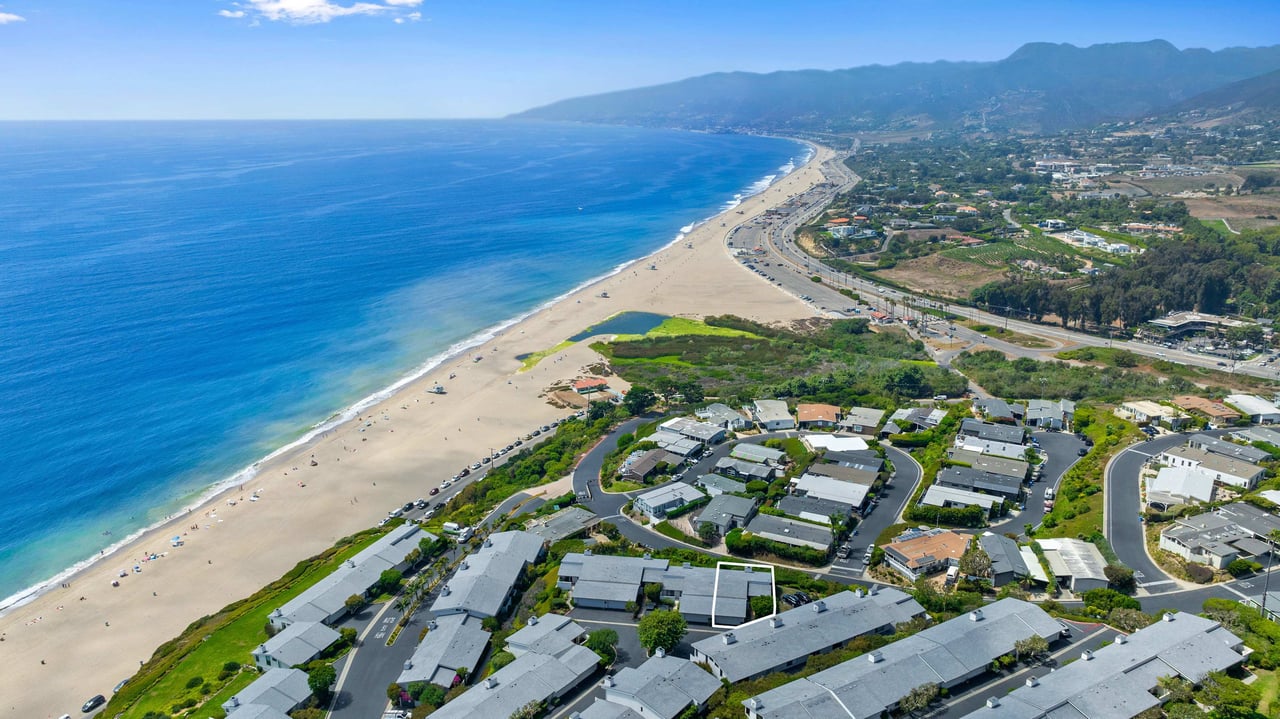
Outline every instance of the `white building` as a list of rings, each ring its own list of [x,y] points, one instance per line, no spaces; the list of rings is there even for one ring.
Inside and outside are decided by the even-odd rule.
[[[653,521],[657,521],[665,517],[667,512],[707,496],[691,485],[680,482],[671,482],[663,486],[637,496],[633,501],[633,507],[637,510],[643,512]]]
[[[797,426],[790,412],[785,401],[779,400],[756,400],[753,404],[753,419],[764,431],[776,431],[793,429]]]
[[[1225,403],[1238,410],[1245,416],[1249,417],[1252,422],[1259,424],[1273,424],[1280,423],[1280,409],[1274,404],[1255,395],[1233,394],[1225,397]]]

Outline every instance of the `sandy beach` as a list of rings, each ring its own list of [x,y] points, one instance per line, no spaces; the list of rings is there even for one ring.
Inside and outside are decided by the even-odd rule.
[[[421,496],[462,467],[540,425],[568,414],[542,397],[547,387],[582,377],[599,358],[584,341],[544,359],[525,373],[517,356],[554,347],[568,337],[621,311],[634,310],[692,317],[728,313],[768,322],[811,316],[811,307],[742,267],[726,250],[724,239],[733,226],[824,180],[819,166],[833,154],[819,147],[810,162],[725,214],[696,228],[687,238],[539,312],[407,386],[393,396],[294,451],[264,463],[255,479],[171,520],[27,604],[0,617],[0,653],[7,671],[0,673],[0,717],[18,719],[78,715],[81,702],[95,694],[107,695],[161,644],[179,634],[190,622],[248,595],[343,536],[375,524],[392,509]],[[445,395],[427,392],[437,381],[448,389]],[[182,547],[169,546],[174,535],[184,538]]]

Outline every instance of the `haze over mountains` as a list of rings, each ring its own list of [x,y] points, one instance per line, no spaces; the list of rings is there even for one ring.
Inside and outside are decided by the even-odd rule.
[[[1255,90],[1247,82],[1232,90],[1233,84],[1280,70],[1280,45],[1257,48],[1230,48],[1218,51],[1177,48],[1162,39],[1144,42],[1105,44],[1080,48],[1068,44],[1028,43],[1003,60],[992,62],[960,62],[906,63],[890,66],[873,65],[833,71],[814,70],[786,71],[764,74],[740,72],[715,73],[666,84],[565,100],[514,115],[522,118],[712,130],[746,129],[775,132],[943,129],[966,127],[1038,132],[1066,129],[1190,108],[1201,94],[1207,102],[1226,104]],[[1258,86],[1275,88],[1280,76],[1275,78]],[[1224,89],[1222,97],[1205,94]]]

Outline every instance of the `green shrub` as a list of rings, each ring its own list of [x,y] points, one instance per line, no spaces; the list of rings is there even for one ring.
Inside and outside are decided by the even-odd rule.
[[[185,687],[188,689],[193,689],[200,686],[204,683],[204,679],[199,676],[192,677],[186,682]]]

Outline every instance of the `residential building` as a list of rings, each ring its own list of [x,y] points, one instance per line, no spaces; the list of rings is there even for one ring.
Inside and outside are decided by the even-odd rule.
[[[821,476],[870,487],[879,479],[879,473],[864,467],[857,467],[847,464],[840,464],[821,462],[815,462],[806,470],[807,474]]]
[[[932,683],[949,690],[986,672],[994,660],[1013,651],[1016,643],[1034,636],[1057,642],[1061,628],[1058,621],[1034,604],[1007,598],[921,631],[916,634],[840,664],[750,698],[743,702],[749,719],[793,719],[797,717],[821,717],[825,719],[861,719],[880,716],[895,709],[900,700],[921,684]]]
[[[906,407],[895,411],[881,430],[881,436],[930,429],[937,426],[946,417],[947,411],[942,409],[917,407]]]
[[[886,413],[884,409],[860,407],[851,407],[840,421],[840,427],[843,431],[866,436],[874,436]]]
[[[1246,461],[1229,457],[1202,449],[1187,447],[1175,447],[1166,450],[1158,457],[1161,463],[1174,467],[1192,467],[1210,475],[1218,482],[1247,489],[1251,489],[1265,473],[1265,469]]]
[[[1015,478],[1023,482],[1030,475],[1031,465],[1023,459],[1012,459],[985,454],[961,448],[950,448],[947,452],[947,459],[952,462],[967,465],[973,469]]]
[[[1023,444],[1025,440],[1025,429],[1021,427],[985,422],[971,418],[966,418],[961,421],[960,436],[1018,445]]]
[[[1159,512],[1180,504],[1212,501],[1215,483],[1213,475],[1203,471],[1196,467],[1178,466],[1180,467],[1162,467],[1156,477],[1147,481],[1146,494],[1147,505],[1157,505]]]
[[[292,623],[257,647],[252,653],[256,666],[261,670],[272,668],[288,668],[303,664],[315,658],[340,638],[339,632],[319,622],[299,621]]]
[[[1013,424],[1018,420],[1011,405],[1002,399],[994,398],[974,399],[973,405],[974,409],[991,422],[1007,424]]]
[[[835,405],[811,403],[801,403],[796,406],[796,418],[798,426],[803,429],[818,428],[833,429],[837,427],[840,419],[840,408]]]
[[[684,460],[702,451],[705,445],[701,442],[678,433],[662,429],[658,429],[645,440],[653,442],[658,446],[655,448],[678,456]]]
[[[595,652],[581,645],[573,644],[554,654],[530,652],[518,657],[511,663],[487,677],[431,714],[432,719],[473,719],[477,717],[509,717],[531,703],[552,702],[566,695],[578,686],[597,669],[599,657]]]
[[[684,417],[677,417],[662,423],[660,427],[664,430],[676,433],[706,445],[711,445],[723,441],[726,435],[726,429],[713,423],[701,422]]]
[[[808,523],[770,515],[757,514],[746,526],[746,530],[759,537],[789,545],[814,549],[825,552],[830,550],[833,539],[831,529]]]
[[[768,481],[772,480],[777,471],[773,465],[758,463],[728,456],[718,459],[715,466],[715,473],[737,478],[747,481],[757,480]]]
[[[696,484],[704,489],[710,497],[715,497],[722,494],[740,494],[746,492],[746,484],[742,481],[715,474],[704,474],[697,479]]]
[[[668,564],[666,559],[654,559],[647,554],[643,558],[611,555],[594,555],[588,550],[582,553],[568,553],[563,559],[559,569],[557,587],[571,592],[573,604],[579,607],[624,610],[627,603],[636,601],[642,585],[648,583],[662,583]]]
[[[968,547],[971,537],[949,530],[937,528],[924,530],[910,530],[900,535],[891,543],[883,547],[885,558],[889,565],[911,581],[951,566],[958,566],[959,560]]]
[[[815,451],[821,450],[834,451],[861,451],[870,448],[867,442],[863,437],[837,435],[825,433],[819,434],[808,434],[801,437],[802,441],[811,449]]]
[[[402,571],[408,567],[407,557],[417,548],[422,539],[436,540],[435,535],[425,532],[416,524],[410,523],[395,527],[368,547],[342,564],[327,576],[270,614],[269,621],[278,630],[298,621],[308,621],[332,624],[347,614],[346,600],[354,595],[364,596],[369,589],[378,583],[382,572],[391,569]]]
[[[1059,585],[1079,594],[1090,589],[1107,588],[1109,581],[1105,573],[1107,562],[1096,545],[1078,539],[1066,538],[1036,540],[1043,551],[1051,572],[1055,575]]]
[[[570,713],[568,719],[645,719],[645,716],[630,708],[601,698],[596,698],[591,705],[582,711]]]
[[[1011,501],[1016,501],[1022,493],[1022,479],[966,467],[953,466],[944,468],[937,473],[935,484],[946,487],[952,487],[969,491],[990,494]]]
[[[1280,530],[1280,518],[1246,503],[1238,502],[1222,506],[1211,512],[1176,519],[1172,525],[1161,532],[1159,546],[1187,560],[1221,569],[1235,559],[1242,557],[1258,557],[1270,551],[1269,539],[1274,531]]]
[[[756,400],[753,404],[753,419],[764,431],[776,431],[792,429],[796,427],[795,421],[790,412],[785,401],[779,400]]]
[[[1187,441],[1187,446],[1194,449],[1200,449],[1214,454],[1255,464],[1270,459],[1270,453],[1264,450],[1252,446],[1240,444],[1201,433],[1190,435]]]
[[[586,379],[575,380],[572,384],[574,391],[584,395],[602,391],[608,389],[608,380],[601,378],[584,378]]]
[[[541,538],[548,544],[592,531],[601,521],[597,515],[579,506],[569,506],[550,515],[533,519],[526,523],[525,531]]]
[[[1280,431],[1271,428],[1263,427],[1249,427],[1232,431],[1230,436],[1237,441],[1249,443],[1256,442],[1262,442],[1280,447]]]
[[[975,437],[958,435],[953,446],[966,450],[976,452],[983,455],[1025,460],[1029,448],[1021,444],[1008,443],[991,440],[981,440]]]
[[[791,516],[810,521],[830,525],[834,516],[843,522],[852,515],[853,507],[846,503],[809,496],[788,495],[777,501],[776,508]]]
[[[1185,411],[1203,416],[1218,426],[1227,426],[1232,425],[1241,419],[1241,414],[1222,403],[1205,398],[1189,395],[1182,395],[1173,397],[1173,404]]]
[[[644,481],[660,473],[664,467],[668,470],[679,466],[684,460],[684,456],[659,448],[646,450],[634,459],[628,458],[619,471],[624,478],[633,481]]]
[[[791,489],[794,494],[837,502],[851,506],[858,510],[862,509],[866,502],[870,486],[809,473],[805,473],[791,482]]]
[[[1000,534],[986,532],[978,536],[978,543],[991,561],[991,578],[993,586],[998,587],[1027,577],[1031,574],[1016,541]]]
[[[525,626],[509,636],[506,642],[506,650],[516,657],[532,652],[554,655],[560,653],[586,636],[587,631],[568,616],[552,613],[539,616],[530,616]]]
[[[745,442],[740,442],[732,448],[729,456],[734,459],[763,464],[779,466],[786,462],[786,454],[783,450],[766,447],[760,444]]]
[[[1024,422],[1027,426],[1048,429],[1064,429],[1074,421],[1075,403],[1070,400],[1063,399],[1054,401],[1034,399],[1028,401]]]
[[[1026,682],[1010,693],[991,698],[984,707],[967,715],[976,719],[1036,719],[1071,716],[1098,719],[1130,719],[1161,705],[1160,678],[1177,676],[1194,685],[1200,684],[1210,672],[1225,671],[1241,663],[1245,657],[1243,641],[1214,621],[1185,613],[1166,613],[1160,621],[1092,651],[1084,649],[1078,658]]]
[[[690,707],[702,708],[713,694],[721,688],[721,683],[714,677],[687,659],[668,656],[660,647],[655,654],[638,667],[626,667],[602,681],[606,701],[635,710],[645,717],[655,717],[659,719],[674,719]]]
[[[1241,412],[1243,416],[1248,417],[1254,424],[1273,424],[1280,423],[1280,409],[1274,404],[1255,395],[1233,394],[1225,397],[1225,403]]]
[[[750,519],[756,514],[757,501],[751,498],[726,494],[721,494],[712,498],[710,502],[700,511],[693,525],[700,528],[703,523],[709,523],[716,527],[717,533],[722,536],[735,528],[745,526]]]
[[[1188,420],[1186,414],[1176,408],[1167,406],[1148,400],[1135,400],[1122,403],[1115,411],[1118,416],[1141,425],[1149,425],[1161,424],[1167,426],[1171,429],[1177,430],[1184,426]]]
[[[305,704],[311,695],[306,673],[298,669],[270,668],[245,688],[233,696],[220,706],[228,714],[235,714],[237,717],[260,713],[263,707],[285,715]]]
[[[516,586],[528,567],[537,563],[543,555],[545,541],[537,535],[521,531],[495,532],[484,539],[481,546],[463,559],[432,605],[430,610],[437,618],[445,614],[466,613],[479,618],[499,616],[508,609]]]
[[[859,636],[892,633],[896,625],[924,615],[926,611],[913,597],[895,588],[875,588],[869,590],[844,591],[821,600],[742,625],[720,635],[696,641],[692,645],[692,661],[707,664],[716,677],[735,683],[799,667],[812,655],[827,652]]]
[[[750,426],[749,420],[739,412],[726,405],[719,403],[714,403],[695,412],[696,416],[707,422],[718,426],[730,431],[737,431],[745,429]]]
[[[885,463],[876,450],[867,449],[855,451],[826,451],[823,456],[823,464],[832,463],[863,470],[879,476],[884,472]]]
[[[934,484],[929,487],[921,498],[920,504],[930,506],[942,508],[980,506],[986,510],[988,518],[995,516],[1002,505],[1003,500],[997,496],[989,494],[984,494],[962,489]]]
[[[427,622],[427,633],[415,649],[412,656],[405,663],[396,683],[404,687],[416,682],[428,682],[450,690],[459,680],[460,675],[475,675],[476,670],[488,646],[490,633],[482,628],[482,620],[465,613],[458,613],[435,617]]]
[[[634,497],[633,504],[634,509],[643,512],[654,522],[666,517],[667,512],[676,509],[692,502],[707,497],[700,491],[691,485],[680,482],[670,482],[662,486]]]
[[[670,566],[661,578],[663,597],[678,600],[677,609],[687,622],[697,624],[740,625],[748,619],[750,596],[773,596],[774,588],[771,571],[752,571],[751,567],[731,568],[695,567],[686,562],[681,566]]]

